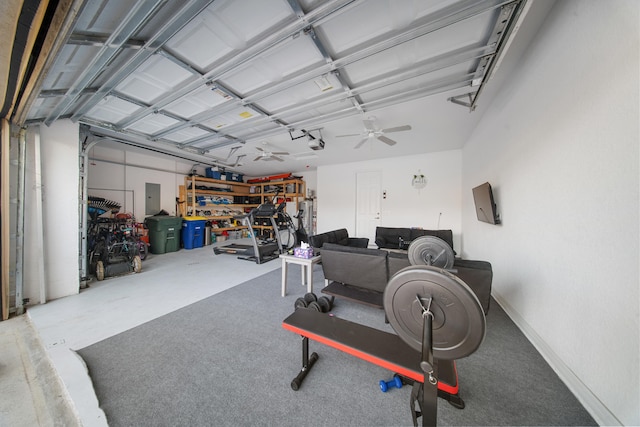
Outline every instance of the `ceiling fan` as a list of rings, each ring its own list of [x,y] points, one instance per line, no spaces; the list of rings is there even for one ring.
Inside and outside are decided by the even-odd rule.
[[[379,129],[375,122],[377,118],[373,117],[363,120],[365,128],[364,132],[357,134],[352,134],[338,135],[335,137],[346,137],[361,136],[364,138],[353,148],[357,149],[370,139],[374,137],[390,146],[394,146],[397,142],[384,135],[387,133],[410,130],[412,129],[410,125],[403,125],[401,126],[383,129]]]
[[[281,162],[285,160],[278,156],[285,155],[289,155],[289,153],[284,151],[271,151],[264,149],[260,147],[255,147],[259,152],[257,157],[253,160],[256,161],[261,160],[266,161],[270,161],[275,160]],[[266,142],[265,145],[266,148]]]

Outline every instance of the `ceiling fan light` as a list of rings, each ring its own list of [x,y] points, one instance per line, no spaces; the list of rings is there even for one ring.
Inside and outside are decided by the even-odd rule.
[[[308,146],[313,150],[323,150],[325,146],[325,142],[321,139],[318,139],[309,134],[308,137]]]

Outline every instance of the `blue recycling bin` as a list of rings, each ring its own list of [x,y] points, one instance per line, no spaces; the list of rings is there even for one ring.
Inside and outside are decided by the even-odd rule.
[[[206,218],[198,216],[189,216],[183,218],[181,235],[184,249],[190,249],[199,248],[204,246],[204,235],[206,223]]]

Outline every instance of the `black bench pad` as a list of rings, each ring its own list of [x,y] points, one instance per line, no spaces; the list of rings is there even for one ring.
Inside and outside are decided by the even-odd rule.
[[[421,354],[407,344],[397,335],[309,309],[299,308],[282,322],[283,328],[307,338],[324,344],[418,382],[424,383],[424,375],[419,366]],[[457,372],[453,361],[441,360],[439,364],[439,376],[438,389],[451,394],[458,394]]]

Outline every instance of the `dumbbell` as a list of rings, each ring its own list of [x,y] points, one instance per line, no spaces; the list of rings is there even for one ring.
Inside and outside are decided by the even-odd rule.
[[[306,294],[304,299],[310,298],[316,298],[316,299],[308,303],[307,308],[311,308],[323,313],[327,313],[330,312],[333,306],[333,296],[331,300],[328,297],[322,296],[319,298],[316,297],[315,294]],[[312,295],[312,297],[307,296]]]
[[[317,303],[317,296],[312,293],[307,293],[302,297],[295,300],[294,307],[295,309],[302,308],[313,308],[318,311],[322,311],[320,307]],[[313,303],[316,306],[312,306]]]
[[[321,309],[323,313],[327,313],[331,311],[333,307],[334,297],[329,298],[325,296],[323,296],[319,298],[317,302]]]
[[[310,308],[320,312],[326,313],[332,310],[333,305],[334,297],[330,298],[323,296],[319,298],[313,293],[308,293],[304,296],[295,300],[294,307],[296,309],[303,307],[304,308]]]
[[[382,392],[387,392],[388,389],[393,388],[402,388],[403,383],[401,379],[398,375],[394,375],[393,380],[389,381],[380,380],[379,385]]]

